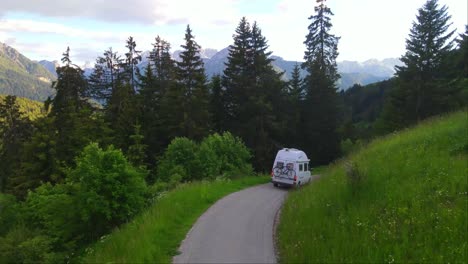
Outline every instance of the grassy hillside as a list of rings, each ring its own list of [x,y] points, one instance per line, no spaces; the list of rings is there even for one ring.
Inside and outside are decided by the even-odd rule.
[[[33,100],[27,99],[28,98],[17,97],[16,101],[19,105],[21,113],[22,112],[32,120],[36,119],[44,115],[44,103]],[[0,101],[3,102],[6,95],[1,95],[0,93]]]
[[[465,262],[468,257],[468,216],[468,111],[430,120],[414,128],[372,142],[367,148],[328,168],[323,174],[322,179],[298,192],[292,192],[284,206],[278,231],[280,260],[285,263],[324,262],[392,263],[397,262]]]
[[[51,82],[57,78],[41,65],[30,60],[14,49],[4,44],[0,43],[0,94],[13,95],[29,98],[35,100],[44,100],[53,93],[53,89],[51,87]]]
[[[104,238],[93,247],[87,250],[88,254],[83,257],[82,262],[89,263],[168,263],[172,262],[172,256],[176,254],[179,245],[200,215],[219,199],[228,194],[247,187],[267,182],[270,177],[251,177],[229,181],[200,182],[182,185],[160,197],[151,208],[128,224]]]

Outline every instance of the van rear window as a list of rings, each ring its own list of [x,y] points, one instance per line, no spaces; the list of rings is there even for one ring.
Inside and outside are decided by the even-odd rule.
[[[287,169],[289,170],[293,170],[294,167],[293,163],[287,163]]]

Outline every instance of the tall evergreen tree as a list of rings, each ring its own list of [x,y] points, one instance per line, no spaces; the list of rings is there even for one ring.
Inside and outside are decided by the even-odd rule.
[[[142,116],[141,122],[145,145],[147,145],[147,157],[150,159],[160,155],[165,147],[170,141],[168,128],[170,121],[171,115],[178,115],[181,113],[173,112],[177,106],[173,105],[169,102],[166,105],[163,101],[167,96],[166,92],[173,89],[175,85],[175,78],[176,72],[175,63],[171,57],[170,50],[170,43],[157,36],[151,52],[148,58],[148,64],[143,75],[140,77],[141,83],[140,97]],[[154,160],[148,160],[147,163],[154,163]]]
[[[309,155],[312,163],[317,164],[325,164],[336,158],[339,154],[340,150],[338,130],[338,97],[336,83],[339,77],[337,70],[336,59],[338,55],[338,49],[337,49],[339,38],[330,33],[332,25],[331,21],[332,11],[325,4],[326,0],[317,0],[317,5],[315,8],[315,14],[309,17],[311,23],[308,27],[309,32],[304,43],[306,45],[306,49],[304,57],[305,61],[302,66],[307,72],[304,82],[306,91],[306,97],[302,113],[302,117],[304,125],[303,130],[304,148]]]
[[[282,107],[283,111],[286,113],[285,122],[284,126],[287,127],[288,133],[284,138],[284,142],[289,146],[294,147],[301,148],[300,142],[302,142],[299,133],[302,129],[301,114],[301,110],[303,106],[304,102],[304,85],[300,75],[301,70],[299,64],[296,64],[294,67],[291,78],[287,84],[287,99]]]
[[[56,95],[51,102],[52,107],[50,112],[49,117],[53,119],[54,129],[56,131],[57,153],[59,159],[64,162],[64,166],[71,165],[75,157],[87,143],[87,137],[78,133],[79,129],[89,117],[83,115],[85,108],[90,108],[86,98],[88,92],[88,85],[82,69],[72,63],[70,57],[70,50],[69,47],[63,55],[62,61],[65,65],[57,68],[57,81],[53,83],[53,87],[56,91]]]
[[[93,73],[89,76],[90,92],[90,97],[97,99],[101,102],[107,104],[111,97],[112,93],[116,90],[121,78],[123,61],[116,51],[115,53],[110,47],[108,50],[104,51],[103,56],[97,57]]]
[[[189,24],[186,29],[185,38],[185,44],[180,46],[184,49],[180,54],[180,61],[177,62],[177,77],[178,83],[183,92],[180,106],[183,113],[183,119],[179,121],[182,135],[191,139],[200,140],[208,134],[210,130],[210,124],[211,118],[209,112],[209,97],[203,61],[200,56],[200,47],[194,39]]]
[[[271,52],[267,51],[268,47],[266,39],[262,34],[260,29],[256,23],[251,26],[244,17],[240,22],[234,36],[234,44],[230,46],[228,60],[223,78],[223,84],[226,90],[225,95],[225,110],[226,122],[229,123],[228,129],[242,138],[254,153],[254,165],[258,170],[265,171],[269,165],[268,161],[274,153],[275,149],[281,146],[281,136],[280,122],[284,119],[283,112],[280,110],[285,93],[284,84],[281,80],[281,73],[276,73],[271,64]]]
[[[226,98],[225,113],[229,123],[227,130],[232,131],[237,134],[235,130],[242,122],[239,111],[243,103],[247,101],[247,91],[250,84],[249,77],[249,60],[251,59],[248,54],[251,49],[251,34],[252,36],[250,25],[244,16],[235,31],[233,45],[229,46],[228,62],[226,63],[226,67],[223,73],[222,82],[223,85],[226,89]]]
[[[91,75],[89,80],[91,88],[91,95],[95,98],[100,100],[105,106],[105,119],[109,126],[113,132],[113,141],[114,145],[126,151],[128,147],[131,143],[130,136],[133,132],[132,126],[135,124],[137,118],[135,105],[136,105],[135,89],[136,81],[136,65],[140,60],[139,53],[136,49],[136,44],[132,38],[128,38],[127,45],[128,51],[126,54],[126,59],[122,59],[119,55],[110,48],[104,52],[103,56],[97,58],[94,71]]]
[[[383,117],[389,130],[399,129],[398,127],[410,125],[427,117],[441,112],[447,109],[450,100],[446,96],[452,93],[448,90],[446,75],[448,70],[445,63],[453,45],[452,36],[454,32],[449,30],[451,25],[446,6],[439,7],[438,0],[429,0],[418,10],[418,14],[410,30],[409,38],[406,41],[406,52],[401,59],[404,65],[396,67],[398,82],[398,86],[392,92],[391,99],[387,102],[388,104],[397,103],[398,104],[386,106]],[[391,125],[391,119],[401,120],[402,123],[396,127]],[[398,98],[404,98],[404,100],[396,99]]]
[[[132,89],[136,94],[137,90],[137,83],[138,69],[137,65],[141,62],[142,58],[141,55],[141,51],[136,50],[136,43],[133,38],[131,36],[127,39],[126,44],[127,52],[125,53],[124,72],[126,76],[125,76]]]

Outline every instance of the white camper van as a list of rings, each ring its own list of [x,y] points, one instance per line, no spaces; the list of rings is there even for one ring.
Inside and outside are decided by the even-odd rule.
[[[273,166],[271,174],[272,178],[272,184],[276,187],[280,185],[293,186],[298,186],[302,185],[311,181],[311,174],[309,166],[309,160],[306,154],[302,151],[297,149],[291,148],[285,148],[278,151]]]

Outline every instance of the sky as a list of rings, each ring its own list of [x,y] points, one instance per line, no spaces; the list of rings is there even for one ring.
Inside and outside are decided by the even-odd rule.
[[[233,43],[232,37],[241,17],[245,16],[250,23],[257,22],[268,42],[270,52],[287,60],[302,60],[305,48],[303,44],[309,23],[308,17],[314,14],[315,0],[200,0],[196,1],[184,0],[84,0],[0,0],[0,42],[6,43],[33,60],[60,60],[64,51],[70,45],[72,61],[77,64],[93,63],[109,46],[121,53],[125,52],[125,41],[130,35],[134,38],[139,50],[149,50],[157,35],[170,42],[173,50],[180,49],[187,24],[191,27],[196,41],[204,48],[212,48],[220,50]],[[332,33],[341,37],[338,48],[340,53],[338,60],[364,61],[371,58],[380,59],[401,57],[405,51],[405,40],[408,36],[412,23],[416,18],[417,11],[427,0],[327,0],[327,4],[334,14],[332,18]],[[466,24],[468,9],[466,0],[439,0],[439,5],[446,5],[451,16],[452,28],[462,33]]]

